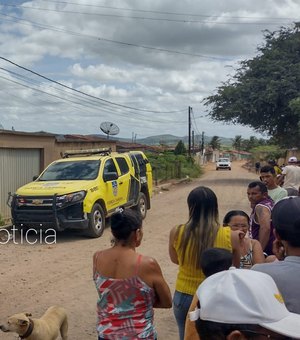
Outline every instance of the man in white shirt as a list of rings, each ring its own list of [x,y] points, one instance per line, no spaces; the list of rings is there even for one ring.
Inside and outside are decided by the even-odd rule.
[[[268,194],[272,199],[275,203],[281,199],[288,196],[287,190],[277,185],[276,180],[276,173],[274,167],[269,165],[268,165],[261,167],[260,174],[260,178],[262,182],[266,185],[268,190]]]
[[[285,301],[287,308],[292,312],[300,314],[300,274],[300,197],[286,197],[275,204],[275,205],[272,211],[272,219],[275,229],[275,233],[276,239],[273,245],[273,252],[279,260],[271,263],[257,264],[252,267],[252,270],[259,271],[270,275],[276,283]]]
[[[282,175],[281,175],[284,181],[283,186],[287,191],[288,192],[288,196],[298,196],[298,193],[300,185],[300,168],[297,163],[298,163],[297,158],[293,156],[294,157],[290,157],[288,161],[288,165],[283,168]]]

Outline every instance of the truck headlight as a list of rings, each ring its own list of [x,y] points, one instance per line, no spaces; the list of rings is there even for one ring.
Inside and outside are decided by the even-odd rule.
[[[70,203],[74,203],[83,200],[86,194],[86,191],[80,191],[78,192],[70,193],[65,195],[57,196],[56,199],[57,204],[61,206],[62,205]]]

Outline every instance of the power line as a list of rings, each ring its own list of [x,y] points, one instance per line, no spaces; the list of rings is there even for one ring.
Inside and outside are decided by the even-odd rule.
[[[6,77],[0,76],[0,78],[23,87],[33,90],[41,94],[45,94],[48,96],[53,97],[60,100],[69,102],[70,103],[84,107],[86,109],[91,109],[99,111],[99,107],[93,102],[80,98],[80,102],[78,97],[74,97],[73,93],[64,92],[76,99],[75,100],[62,97],[53,93],[48,92],[35,87],[24,84],[8,78]],[[176,120],[177,121],[165,119],[156,119],[152,117],[145,116],[136,112],[135,114],[140,116],[137,121],[145,121],[157,123],[173,124],[177,124],[186,123],[184,122]],[[3,68],[0,68],[1,69],[14,75],[22,80],[28,81],[30,83],[38,83],[32,79],[8,70]],[[128,114],[117,111],[115,111],[114,114],[128,118]],[[101,107],[101,111],[103,111],[107,113],[112,114],[111,108]],[[37,106],[35,103],[30,102],[30,104]],[[136,119],[137,118],[130,118],[136,120]],[[59,89],[54,88],[57,90]]]
[[[94,96],[79,90],[75,89],[64,84],[54,80],[34,71],[20,65],[6,58],[0,56],[0,60],[1,59],[19,68],[38,76],[46,80],[56,84],[63,87],[80,94],[100,101],[105,103],[119,107],[137,111],[153,113],[175,113],[182,112],[185,110],[167,111],[159,111],[143,109],[133,107],[121,104],[106,100],[102,98]]]
[[[8,78],[1,76],[0,75],[0,79],[2,79],[21,86],[38,92],[64,101],[70,102],[70,103],[86,107],[87,106],[83,105],[81,102],[78,102],[53,94],[46,91],[41,90],[28,85],[26,85]],[[142,121],[144,121],[163,124],[161,123],[169,124],[174,123],[173,121],[169,120],[157,120],[150,117],[144,117],[144,115]],[[119,113],[119,115],[123,116],[127,118],[128,118],[128,115]],[[25,99],[26,102],[32,104],[30,105],[39,106],[34,103],[26,101]],[[111,111],[105,110],[103,111],[105,111],[111,114]],[[182,123],[180,122],[174,122],[176,123]],[[93,108],[96,109],[100,109],[98,108]],[[139,121],[141,120],[139,117]],[[99,115],[98,113],[97,116]]]
[[[51,3],[64,4],[69,5],[69,4],[77,6],[86,7],[101,8],[106,9],[121,10],[126,11],[146,13],[174,15],[175,16],[187,16],[196,17],[215,18],[219,18],[220,16],[208,14],[185,13],[176,12],[162,11],[151,10],[137,9],[121,7],[107,6],[101,5],[81,4],[74,2],[63,1],[47,0],[39,0],[41,1]],[[226,16],[226,18],[241,19],[265,19],[288,20],[298,20],[298,18],[282,17],[270,17],[242,16]]]
[[[58,32],[70,34],[76,36],[93,39],[100,41],[103,41],[111,43],[123,45],[131,47],[135,47],[150,50],[161,52],[165,52],[173,54],[184,55],[195,57],[198,57],[206,59],[227,61],[229,58],[217,57],[209,56],[201,54],[185,52],[167,49],[142,45],[114,40],[101,37],[94,36],[68,30],[59,28],[52,26],[34,22],[32,21],[23,19],[5,14],[0,12],[0,15],[14,19],[13,21],[23,21],[19,24],[26,25],[30,24],[37,27]]]
[[[198,135],[202,135],[201,134],[197,126],[193,110],[193,108],[191,108],[192,117],[194,122],[194,124],[192,123]]]
[[[88,12],[81,12],[69,10],[55,9],[44,8],[38,7],[32,7],[20,5],[3,3],[5,4],[1,4],[6,7],[19,8],[30,10],[42,11],[49,12],[55,12],[69,14],[76,14],[92,16],[98,16],[111,18],[112,17],[116,18],[131,19],[139,20],[158,21],[166,22],[183,23],[189,23],[200,24],[213,23],[219,25],[226,25],[230,24],[241,25],[239,24],[246,25],[273,25],[284,24],[281,22],[240,22],[216,21],[202,20],[180,19],[161,18],[133,16],[127,16],[123,15],[102,13]],[[205,18],[213,18],[208,16],[202,16]],[[242,19],[242,17],[234,17],[238,19]],[[246,17],[249,19],[253,19],[252,17]],[[216,19],[220,17],[215,16]],[[230,16],[225,18],[231,18]]]

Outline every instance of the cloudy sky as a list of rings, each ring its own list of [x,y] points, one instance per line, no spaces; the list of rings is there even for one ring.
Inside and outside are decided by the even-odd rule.
[[[203,132],[208,136],[233,137],[240,134],[246,139],[251,135],[260,136],[247,127],[227,125],[210,121],[202,102],[205,97],[214,93],[217,87],[232,74],[240,61],[256,56],[257,46],[263,43],[263,30],[275,31],[281,26],[289,26],[299,20],[300,0],[179,0],[74,0],[58,1],[36,0],[32,1],[0,0],[0,123],[6,129],[25,131],[45,131],[64,134],[101,134],[99,126],[103,122],[112,122],[120,128],[119,137],[140,138],[159,134],[188,135],[188,106],[192,107],[192,128],[196,134]]]

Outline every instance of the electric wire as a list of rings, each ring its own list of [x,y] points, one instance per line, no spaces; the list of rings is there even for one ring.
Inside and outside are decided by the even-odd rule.
[[[40,0],[40,2],[42,1],[48,3],[52,3],[68,5],[73,5],[83,7],[87,7],[107,9],[119,10],[135,12],[148,13],[169,15],[180,16],[203,17],[215,18],[219,18],[219,16],[210,14],[185,13],[165,11],[150,10],[131,8],[120,7],[100,5],[98,3],[97,5],[93,4],[82,4],[74,2],[68,1],[45,0]],[[284,20],[288,19],[289,20],[298,20],[298,18],[296,17],[272,17],[250,16],[226,16],[226,18],[235,18],[233,19],[240,18],[244,18],[267,19],[273,19],[280,20],[280,19]]]
[[[78,106],[78,105],[87,109],[91,109],[99,111],[99,108],[96,103],[88,100],[84,100],[81,98],[75,97],[75,100],[60,96],[53,93],[50,93],[44,90],[15,81],[6,77],[0,76],[0,78],[12,83],[17,84],[24,87],[35,91],[39,93],[45,94],[51,97],[74,104]],[[140,116],[139,120],[153,122],[163,124],[173,124],[175,120],[161,119],[153,119],[153,117],[149,117],[135,112],[135,116],[136,115]],[[34,84],[37,84],[32,79],[16,73],[5,69],[4,68],[0,68],[1,69],[12,74],[21,79],[26,81],[26,80]],[[128,118],[128,114],[121,112],[115,110],[114,114]],[[101,107],[100,109],[105,112],[109,114],[113,113],[111,109],[106,107]],[[65,92],[73,98],[73,93]],[[133,121],[139,121],[134,117],[130,117]],[[176,120],[175,123],[180,124],[184,122]],[[53,88],[56,90],[58,88]],[[99,114],[97,112],[97,117]],[[81,111],[82,113],[82,108]]]
[[[152,113],[156,113],[165,114],[183,112],[184,110],[163,111],[159,111],[144,109],[137,108],[121,104],[116,103],[99,97],[94,96],[79,90],[75,89],[55,80],[54,80],[39,73],[22,66],[6,58],[0,56],[0,59],[5,61],[21,69],[31,73],[46,80],[56,84],[70,90],[80,94],[100,101],[114,106],[132,110],[137,111]]]
[[[30,25],[45,29],[46,30],[69,34],[75,36],[87,38],[110,43],[117,44],[125,46],[134,47],[143,49],[150,50],[157,52],[166,52],[171,54],[191,56],[194,57],[198,57],[211,60],[222,61],[228,61],[230,58],[218,57],[211,56],[195,53],[185,52],[156,47],[149,46],[120,41],[89,35],[60,28],[52,26],[34,22],[29,20],[23,19],[5,14],[0,12],[0,16],[8,17],[14,19],[9,21],[21,21],[20,24],[25,25]]]
[[[191,113],[193,120],[191,121],[194,128],[198,135],[202,135],[201,134],[197,126],[193,110],[193,108],[191,108]]]
[[[237,25],[241,24],[246,25],[274,25],[283,24],[283,22],[257,22],[259,21],[253,22],[237,22],[219,21],[201,20],[181,19],[159,18],[149,17],[129,16],[114,14],[101,13],[89,12],[81,12],[69,10],[53,9],[37,7],[33,7],[21,5],[3,3],[2,5],[6,7],[19,8],[30,10],[42,11],[49,12],[55,12],[67,14],[77,14],[91,16],[98,16],[111,18],[111,17],[115,18],[132,19],[139,20],[158,21],[180,23],[188,23],[203,24],[212,23],[220,25],[237,24]],[[213,17],[205,16],[205,18],[211,18]],[[242,19],[242,17],[235,17],[239,19]],[[215,16],[216,19],[219,19],[219,17]],[[249,20],[254,18],[248,17]],[[228,17],[223,17],[224,19]]]
[[[6,77],[0,76],[0,78],[7,81],[24,87],[49,96],[58,99],[74,104],[86,107],[86,106],[81,103],[81,102],[68,99],[46,91],[32,87],[33,86],[26,85],[8,78]],[[168,124],[172,123],[173,125],[173,121],[167,120],[157,120],[150,117],[142,117],[143,121],[153,122],[162,124],[163,123]],[[128,118],[128,115],[120,113],[118,115]],[[111,111],[101,108],[101,110],[103,110],[107,112],[107,113],[111,113]],[[100,116],[98,112],[96,116]],[[93,109],[98,109],[99,111],[99,108],[95,108]]]
[[[142,112],[159,113],[157,114],[170,113],[177,113],[185,111],[187,109],[175,111],[158,111],[143,109],[116,103],[94,96],[88,94],[82,91],[69,87],[66,85],[39,74],[12,62],[6,58],[0,57],[0,59],[10,62],[16,66],[43,78],[46,80],[63,87],[78,94],[89,97],[89,99],[84,99],[80,96],[81,100],[87,105],[95,106],[92,100],[103,101],[101,109],[106,111],[108,113],[112,111],[111,106],[113,105],[117,111],[122,108],[128,110],[134,110]],[[140,45],[91,36],[55,27],[37,23],[31,21],[10,16],[8,14],[0,14],[14,19],[13,21],[25,21],[20,24],[30,23],[28,24],[39,26],[41,28],[47,29],[63,33],[71,34],[75,36],[91,38],[124,45],[143,48],[156,50],[161,52],[165,52],[179,54],[195,56],[203,58],[215,59],[220,60],[220,58],[213,57],[196,54],[182,52]],[[181,15],[187,15],[205,17],[205,15],[187,14],[167,12],[151,11],[132,9],[119,8],[106,6],[94,5],[83,5],[70,2],[40,0],[43,1],[56,3],[75,4],[79,6],[86,6],[106,8],[122,10],[135,11],[164,14]],[[195,117],[192,109],[193,122],[192,123],[196,130],[200,134],[195,120],[201,118],[204,116]],[[82,102],[68,100],[75,105],[79,105],[84,106]],[[26,77],[19,74],[15,73],[15,77],[25,80]],[[69,101],[64,98],[59,96],[55,96],[59,99]],[[33,87],[32,90],[43,92]],[[292,19],[290,18],[274,18],[277,19]],[[75,96],[75,94],[67,93],[71,96]],[[177,120],[172,122],[172,124],[179,122]],[[178,22],[186,22],[186,20],[182,20]],[[235,17],[238,18],[249,18],[247,17]],[[164,18],[157,18],[160,20],[164,20]],[[49,93],[44,91],[45,94],[50,95]],[[86,13],[82,13],[78,12],[80,14],[88,14]],[[153,122],[153,118],[149,121]],[[5,81],[12,81],[8,79]],[[206,16],[211,18],[212,16]],[[27,86],[23,84],[21,86]],[[123,113],[117,113],[121,115]],[[169,124],[171,122],[165,122]],[[28,78],[28,80],[32,78]],[[152,18],[145,18],[148,19]]]

